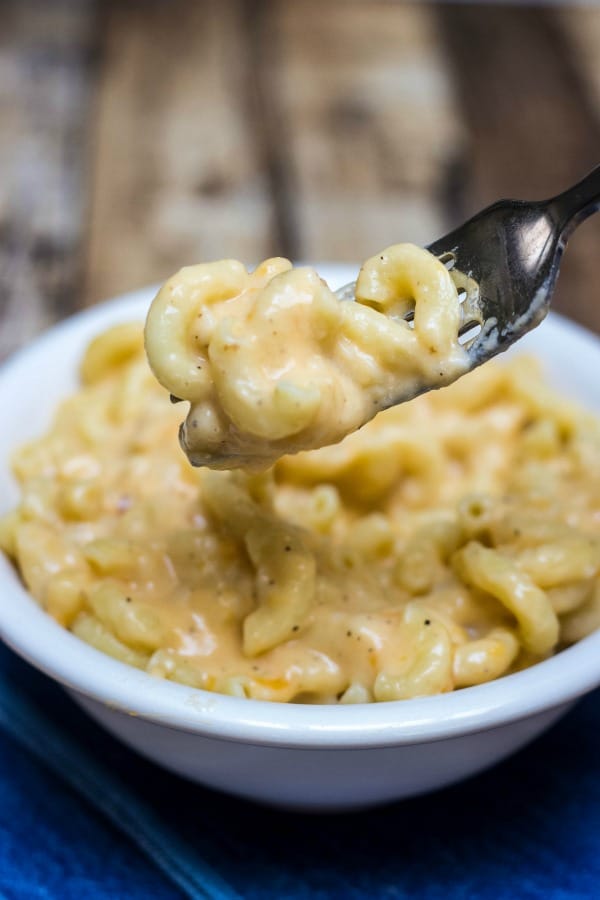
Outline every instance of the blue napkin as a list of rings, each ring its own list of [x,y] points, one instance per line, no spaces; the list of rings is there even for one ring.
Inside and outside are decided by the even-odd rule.
[[[542,898],[591,898],[600,896],[600,691],[588,697],[551,732],[494,770],[437,794],[362,813],[333,816],[301,815],[277,812],[225,797],[167,774],[120,745],[89,720],[57,686],[5,649],[0,647],[0,897],[5,898],[124,898],[128,900],[180,898],[267,898],[307,900],[368,898],[432,900]]]

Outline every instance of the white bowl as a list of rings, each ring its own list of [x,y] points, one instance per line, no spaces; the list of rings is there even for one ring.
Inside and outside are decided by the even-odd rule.
[[[430,791],[481,771],[526,744],[557,720],[576,699],[600,684],[600,631],[541,664],[494,682],[435,697],[359,706],[304,706],[254,701],[213,694],[155,678],[100,653],[57,625],[28,595],[10,564],[0,558],[0,635],[18,654],[67,688],[75,700],[105,728],[129,746],[168,769],[208,786],[248,798],[288,808],[334,810],[372,805]],[[155,290],[150,287],[89,310],[57,326],[11,359],[0,371],[0,513],[17,503],[18,490],[9,472],[9,457],[14,448],[45,430],[57,402],[75,387],[77,366],[86,342],[113,322],[142,319]],[[600,411],[600,396],[589,374],[600,369],[600,340],[558,316],[551,316],[537,330],[522,341],[519,348],[535,352],[546,361],[551,378],[565,393]],[[352,268],[322,267],[334,287],[352,279]]]

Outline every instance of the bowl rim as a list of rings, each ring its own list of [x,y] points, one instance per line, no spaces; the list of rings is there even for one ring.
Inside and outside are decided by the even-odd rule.
[[[115,660],[75,637],[46,614],[26,591],[9,561],[0,557],[0,637],[22,658],[64,686],[115,710],[173,729],[218,739],[268,746],[343,749],[393,746],[434,741],[492,729],[570,702],[600,684],[600,630],[541,663],[488,683],[437,696],[362,705],[298,705],[230,697],[163,680]],[[101,327],[142,315],[157,287],[152,285],[75,314],[52,328],[12,356],[0,368],[0,404],[15,392],[35,357],[52,357],[60,363],[65,356],[79,356],[85,341]],[[586,329],[552,313],[542,327],[580,347],[584,345],[600,359],[600,340]],[[352,266],[322,266],[332,281],[351,280]]]

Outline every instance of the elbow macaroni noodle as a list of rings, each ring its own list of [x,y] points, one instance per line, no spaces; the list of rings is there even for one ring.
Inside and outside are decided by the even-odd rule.
[[[480,684],[543,659],[600,626],[600,425],[547,388],[534,361],[524,358],[483,366],[450,386],[385,411],[337,444],[281,457],[266,473],[193,469],[177,446],[178,414],[144,360],[141,326],[120,324],[91,342],[82,364],[82,388],[60,406],[48,434],[18,451],[12,464],[23,489],[19,507],[0,520],[0,547],[14,560],[28,589],[55,620],[101,651],[155,675],[213,691],[271,701],[364,703],[422,696]],[[385,405],[394,379],[431,377],[430,361],[454,358],[457,328],[455,295],[440,309],[427,289],[444,292],[447,278],[420,253],[401,247],[364,266],[359,283],[361,303],[339,303],[311,270],[294,271],[282,260],[268,261],[250,276],[240,264],[227,262],[184,270],[162,290],[145,335],[156,375],[176,396],[189,398],[206,436],[214,427],[220,461],[262,460],[339,436],[372,415],[371,405]],[[277,328],[297,327],[298,345],[284,347],[292,362],[276,383],[288,357],[270,345],[269,370],[254,381],[249,376],[261,350],[227,311],[229,303],[249,330],[259,307],[261,327],[272,316]],[[394,317],[404,314],[411,295],[416,298],[414,331]],[[221,428],[231,428],[231,443],[223,450]],[[252,451],[245,457],[247,428]]]
[[[403,243],[387,249],[363,264],[356,286],[356,302],[341,302],[311,268],[294,269],[286,259],[267,259],[251,274],[238,261],[226,260],[184,268],[165,283],[150,308],[145,329],[147,357],[158,380],[174,397],[191,402],[190,411],[181,430],[181,443],[192,464],[214,468],[265,467],[283,455],[334,443],[404,396],[448,383],[466,370],[468,357],[459,344],[460,306],[454,281],[442,263],[426,250]],[[403,316],[414,309],[414,328]]]

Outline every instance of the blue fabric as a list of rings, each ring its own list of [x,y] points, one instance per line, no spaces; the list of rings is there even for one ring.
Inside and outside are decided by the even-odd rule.
[[[201,789],[163,772],[124,748],[94,725],[57,687],[5,649],[0,649],[0,898],[134,898],[214,898],[218,900],[361,898],[437,900],[539,898],[592,898],[600,896],[600,691],[590,696],[547,735],[494,770],[446,791],[365,813],[323,817],[274,812]]]

